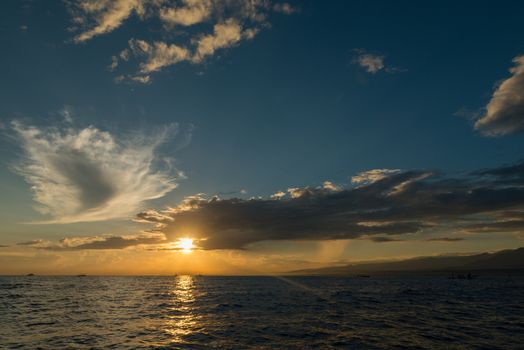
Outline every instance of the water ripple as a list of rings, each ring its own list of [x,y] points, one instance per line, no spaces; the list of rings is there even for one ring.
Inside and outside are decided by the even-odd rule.
[[[521,349],[524,341],[524,278],[487,278],[461,281],[431,278],[407,279],[394,278],[368,279],[311,277],[279,279],[268,277],[199,277],[184,276],[162,277],[0,277],[0,349],[206,349],[264,349],[268,348],[303,349],[313,348],[328,349]]]

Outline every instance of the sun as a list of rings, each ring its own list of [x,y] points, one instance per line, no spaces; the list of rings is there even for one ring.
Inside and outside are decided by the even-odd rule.
[[[184,254],[186,254],[190,253],[193,249],[194,248],[193,239],[189,238],[180,238],[178,242],[178,246]]]

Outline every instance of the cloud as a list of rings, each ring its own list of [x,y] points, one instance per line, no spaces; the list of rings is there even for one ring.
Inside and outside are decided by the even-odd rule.
[[[494,232],[524,232],[524,220],[502,220],[500,221],[488,222],[484,222],[476,224],[471,224],[463,227],[463,231],[469,233]]]
[[[366,70],[369,74],[375,74],[380,71],[384,71],[388,73],[402,72],[406,72],[406,69],[390,66],[386,66],[385,61],[385,56],[379,54],[369,53],[363,49],[355,49],[357,56],[353,59],[353,63],[358,65]]]
[[[60,240],[59,244],[46,247],[47,250],[98,250],[121,249],[139,245],[146,245],[163,243],[165,239],[163,235],[157,235],[123,236],[95,237],[87,237],[83,240],[78,238],[70,239],[67,238]]]
[[[353,184],[369,184],[383,179],[393,174],[397,174],[402,171],[399,169],[374,169],[362,172],[350,178]]]
[[[385,236],[375,236],[377,237],[372,237],[366,238],[376,243],[382,243],[397,242],[401,242],[405,241],[405,240],[394,238],[389,237]]]
[[[178,8],[174,7],[165,7],[160,9],[159,16],[161,20],[170,25],[175,25],[190,26],[202,22],[210,17],[213,9],[213,4],[211,0],[183,0],[183,6]]]
[[[72,0],[67,2],[75,25],[72,29],[81,32],[73,38],[76,43],[87,41],[97,36],[109,33],[118,28],[134,13],[140,21],[158,18],[163,24],[161,40],[147,41],[132,37],[128,42],[129,47],[112,56],[109,70],[113,71],[120,67],[122,62],[128,62],[132,56],[140,61],[138,72],[130,74],[119,74],[115,81],[128,80],[147,84],[151,82],[150,74],[184,61],[197,64],[214,55],[217,50],[230,48],[245,40],[253,39],[261,29],[271,27],[267,17],[271,11],[288,15],[298,11],[288,3],[280,3],[267,0],[184,0],[176,2],[165,0]],[[165,37],[177,37],[176,42],[166,42]],[[189,32],[184,32],[184,27],[195,27]]]
[[[369,54],[361,54],[356,58],[356,62],[362,67],[369,73],[374,74],[378,72],[383,69],[384,69],[384,56]]]
[[[312,187],[308,186],[303,188],[289,188],[286,193],[292,198],[299,198],[307,196],[322,194],[326,194],[339,191],[342,189],[340,187],[326,180],[323,185],[316,187]],[[273,198],[278,198],[278,196],[281,192],[271,196]]]
[[[223,23],[215,24],[213,33],[208,35],[204,35],[198,38],[194,39],[195,50],[193,52],[183,47],[173,44],[169,45],[163,42],[157,42],[150,44],[145,41],[132,39],[128,42],[133,55],[146,57],[145,61],[140,64],[140,75],[135,76],[131,76],[131,79],[139,82],[146,83],[150,83],[150,73],[159,71],[165,67],[173,65],[182,61],[188,61],[192,63],[200,63],[207,57],[212,56],[216,50],[232,47],[240,41],[247,38],[252,35],[251,32],[243,31],[240,25],[234,19],[230,19]]]
[[[337,185],[333,188],[328,181],[320,186],[288,189],[268,198],[253,198],[249,199],[210,197],[200,194],[186,197],[178,205],[159,211],[150,209],[140,212],[135,216],[135,221],[152,225],[151,229],[138,235],[78,237],[66,238],[56,244],[38,243],[35,248],[53,250],[120,249],[136,246],[154,250],[178,250],[176,242],[185,237],[192,237],[198,249],[211,250],[222,249],[243,250],[258,242],[283,240],[294,241],[308,241],[366,239],[377,243],[418,241],[437,242],[460,242],[464,237],[435,237],[434,233],[440,233],[444,230],[463,234],[482,233],[523,233],[524,226],[524,162],[515,165],[477,171],[462,177],[448,177],[431,172],[415,170],[392,172],[376,180],[355,186],[344,187]]]
[[[510,69],[512,76],[501,82],[495,90],[489,102],[485,108],[485,112],[475,123],[474,128],[487,136],[500,136],[522,132],[524,129],[524,55],[518,56],[513,59],[515,66]]]
[[[261,198],[244,199],[236,198],[223,199],[216,197],[207,198],[202,195],[188,197],[178,205],[153,215],[141,213],[136,216],[138,220],[156,225],[153,231],[164,233],[168,242],[186,236],[195,237],[202,249],[246,249],[254,242],[277,240],[331,240],[364,238],[382,242],[402,239],[399,235],[430,232],[443,229],[461,231],[481,228],[467,222],[479,217],[483,217],[482,228],[489,224],[493,232],[513,230],[517,222],[500,224],[501,215],[514,217],[524,212],[524,172],[510,169],[524,169],[524,162],[511,167],[504,167],[473,173],[467,177],[448,177],[425,171],[408,171],[380,172],[381,176],[356,187],[338,187],[334,191],[327,186],[294,188],[267,199]],[[439,241],[452,241],[440,237]]]
[[[34,240],[22,242],[17,243],[17,245],[26,246],[31,246],[38,245],[44,243],[44,241],[40,239],[36,239],[38,240]]]
[[[122,138],[91,126],[84,128],[65,127],[43,128],[28,126],[14,120],[12,127],[16,138],[24,152],[24,157],[13,167],[31,186],[34,200],[40,205],[36,209],[53,217],[49,222],[62,223],[105,220],[127,217],[139,210],[144,201],[162,197],[177,186],[171,169],[162,165],[157,155],[158,148],[177,132],[177,125],[171,125],[150,133],[137,132]]]
[[[296,8],[292,6],[288,3],[278,3],[273,5],[273,10],[276,12],[278,12],[286,14],[292,14],[299,11],[298,8]]]
[[[146,61],[140,65],[140,73],[145,74],[157,71],[166,66],[172,65],[181,61],[187,60],[190,58],[190,54],[188,50],[174,44],[168,45],[162,42],[156,42],[151,45],[143,40],[135,40],[131,39],[129,43],[132,52],[136,55],[147,56]]]
[[[242,39],[242,27],[233,19],[229,19],[225,22],[214,25],[214,32],[211,34],[203,36],[195,41],[197,45],[195,54],[192,58],[192,62],[198,63],[204,60],[208,56],[213,55],[216,50],[233,46]]]
[[[338,191],[342,190],[342,187],[333,183],[334,182],[328,181],[324,181],[323,185],[322,187],[327,190],[335,192]]]
[[[131,235],[117,236],[113,235],[70,237],[61,239],[56,243],[40,240],[19,243],[16,245],[23,245],[30,246],[36,249],[54,251],[98,250],[115,250],[144,245],[153,245],[157,244],[162,245],[165,243],[165,236],[160,233],[143,233],[136,235]]]
[[[280,191],[279,191],[269,197],[272,199],[273,199],[277,200],[285,197],[286,196],[286,192]]]
[[[427,241],[436,242],[452,242],[463,241],[464,239],[465,238],[453,237],[436,237],[438,238],[433,238],[427,239]]]
[[[164,68],[178,63],[183,61],[187,61],[193,64],[198,64],[204,61],[208,57],[213,56],[217,50],[233,47],[242,40],[248,40],[253,38],[259,30],[251,28],[243,30],[241,26],[235,19],[230,18],[223,22],[213,26],[213,33],[193,38],[191,44],[195,47],[190,49],[174,44],[168,44],[164,42],[157,42],[150,44],[145,41],[132,39],[129,42],[130,52],[139,57],[145,57],[145,61],[140,64],[139,75],[130,76],[130,79],[139,82],[146,83],[150,82],[150,73],[159,71]],[[117,66],[114,61],[110,67]]]
[[[64,105],[62,109],[59,112],[59,113],[63,118],[65,123],[73,123],[73,116],[74,112],[72,107],[68,105]]]
[[[82,1],[70,2],[75,15],[74,19],[76,23],[89,28],[74,37],[74,41],[78,43],[89,40],[96,36],[108,33],[121,26],[124,21],[134,12],[141,14],[145,13],[142,0],[88,0]]]

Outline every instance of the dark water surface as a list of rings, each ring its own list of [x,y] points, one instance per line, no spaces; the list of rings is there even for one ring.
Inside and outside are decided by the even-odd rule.
[[[151,277],[35,277],[0,277],[0,348],[45,349],[129,349],[146,348],[191,349],[225,348],[234,349],[303,349],[308,348],[329,349],[333,348],[350,349],[455,349],[524,349],[524,279],[515,277],[481,278],[473,280],[450,280],[443,278],[372,278],[368,279],[315,277],[280,279],[269,277],[209,277],[193,276]]]

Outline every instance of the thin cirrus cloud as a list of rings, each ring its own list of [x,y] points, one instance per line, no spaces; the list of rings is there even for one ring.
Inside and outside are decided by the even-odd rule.
[[[275,2],[268,0],[183,0],[179,2],[164,0],[147,1],[143,0],[73,0],[68,2],[74,25],[72,29],[81,32],[74,37],[74,42],[78,43],[85,42],[101,35],[107,34],[122,26],[127,19],[134,15],[143,22],[153,19],[160,19],[163,33],[179,38],[174,42],[168,42],[164,40],[148,41],[138,38],[129,38],[127,47],[113,57],[109,68],[114,71],[124,63],[134,59],[138,61],[139,68],[135,73],[117,75],[116,81],[130,80],[146,84],[151,82],[151,74],[184,61],[193,64],[200,64],[206,59],[213,56],[217,50],[234,47],[242,41],[253,39],[261,30],[270,26],[269,16],[271,12],[287,15],[297,12],[297,8],[285,2]]]
[[[162,197],[177,186],[176,177],[167,162],[162,164],[157,154],[158,148],[177,132],[177,126],[173,124],[151,133],[137,132],[125,137],[119,137],[91,126],[84,128],[76,128],[69,126],[44,128],[29,126],[14,120],[12,127],[17,141],[23,150],[23,158],[12,168],[18,173],[31,185],[34,201],[38,203],[37,210],[52,217],[48,223],[68,223],[105,220],[128,217],[140,209],[144,201]]]
[[[511,77],[508,78],[501,82],[495,90],[489,102],[485,108],[485,112],[475,122],[475,129],[487,136],[500,136],[518,133],[524,131],[524,55],[513,58],[514,67],[510,68]]]
[[[119,249],[123,246],[151,244],[168,250],[172,243],[183,237],[192,237],[200,249],[210,250],[221,249],[247,249],[255,242],[286,240],[294,241],[303,240],[313,241],[351,239],[367,239],[377,243],[422,240],[435,243],[452,243],[462,241],[466,236],[473,240],[476,233],[509,234],[518,234],[524,230],[524,162],[515,165],[477,171],[461,177],[450,177],[430,171],[379,171],[385,176],[354,185],[342,186],[327,182],[318,187],[291,188],[268,198],[253,198],[249,199],[233,198],[207,197],[201,194],[187,197],[179,204],[161,211],[149,210],[137,213],[135,221],[153,225],[148,234],[157,234],[152,242],[123,240],[112,237],[96,244],[97,249]],[[68,249],[95,249],[91,245],[68,245]],[[443,232],[447,232],[447,236],[437,236]]]

